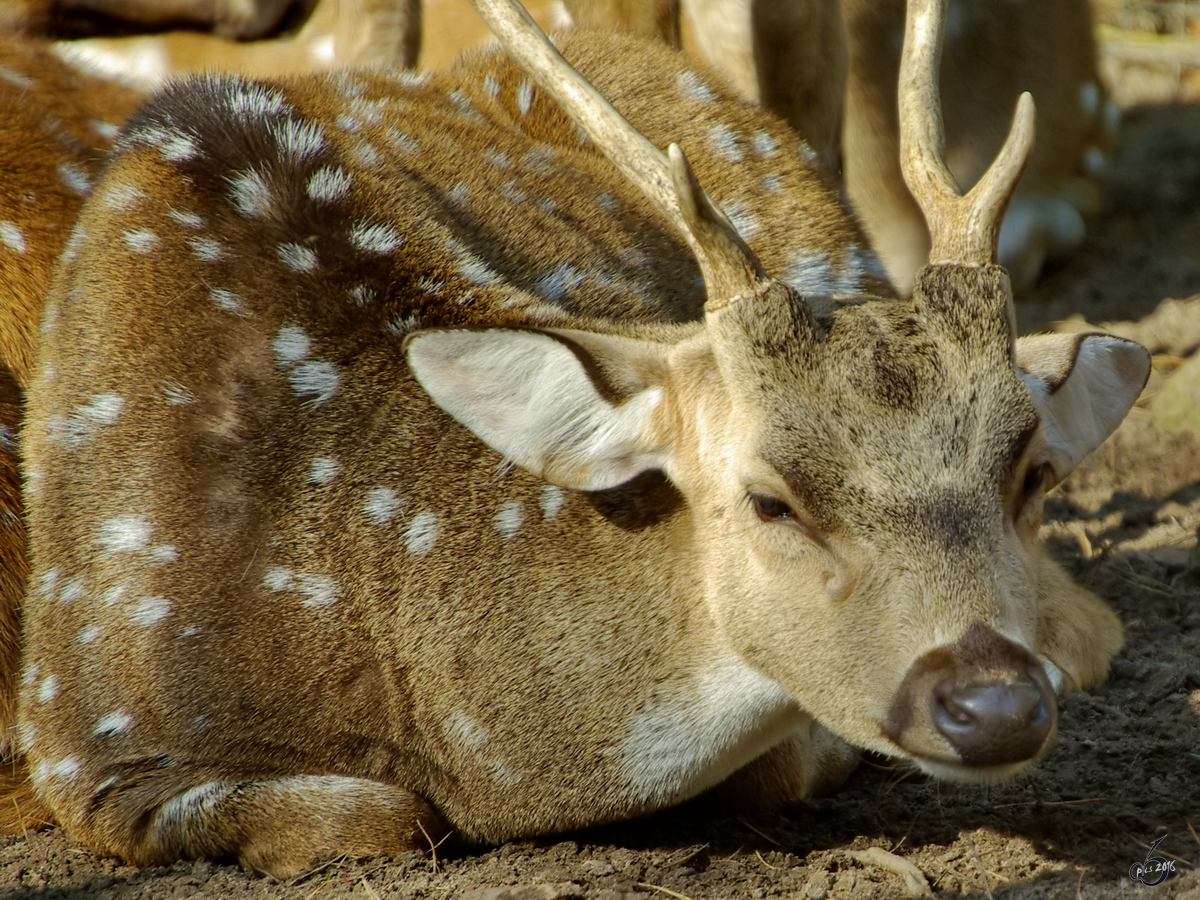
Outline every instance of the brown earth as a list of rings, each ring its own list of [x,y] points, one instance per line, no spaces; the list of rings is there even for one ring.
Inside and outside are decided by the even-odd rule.
[[[53,829],[0,839],[0,899],[26,897],[59,900],[148,897],[411,898],[465,897],[495,900],[546,898],[863,898],[908,896],[902,877],[851,854],[874,846],[889,850],[922,872],[938,897],[1015,898],[1200,897],[1200,550],[1200,435],[1166,434],[1155,424],[1151,398],[1182,360],[1200,350],[1200,105],[1144,105],[1127,112],[1107,207],[1082,253],[1048,277],[1018,310],[1023,330],[1051,327],[1074,330],[1096,322],[1143,341],[1155,354],[1155,371],[1146,394],[1117,434],[1079,467],[1048,504],[1045,533],[1058,559],[1114,605],[1125,623],[1127,642],[1107,681],[1094,691],[1065,699],[1058,745],[1034,771],[1014,782],[987,789],[944,785],[880,759],[869,759],[837,796],[773,814],[720,820],[687,808],[644,821],[563,837],[469,852],[338,862],[284,884],[204,862],[138,870],[94,855]],[[1144,887],[1127,876],[1160,836],[1157,855],[1175,864],[1175,873],[1158,887]]]

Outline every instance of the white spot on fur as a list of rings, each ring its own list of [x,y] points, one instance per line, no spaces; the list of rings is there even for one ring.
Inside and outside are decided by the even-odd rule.
[[[714,101],[716,97],[709,85],[696,73],[686,69],[678,75],[676,81],[676,86],[679,92],[686,98],[692,100],[706,102]]]
[[[553,271],[540,275],[535,288],[539,295],[550,302],[558,302],[565,298],[569,290],[575,287],[585,279],[585,273],[564,262]]]
[[[736,200],[723,206],[724,212],[742,238],[748,241],[760,230],[760,223],[750,210],[749,205],[741,200]]]
[[[488,746],[489,735],[486,729],[463,711],[453,711],[446,719],[443,725],[443,734],[449,742],[466,755],[476,758],[481,765],[485,767],[494,780],[505,787],[510,787],[520,782],[520,777],[511,771],[498,757],[494,749]]]
[[[99,637],[101,630],[97,625],[89,625],[80,630],[76,638],[77,643],[85,645],[91,644]]]
[[[498,98],[500,93],[500,85],[493,73],[489,73],[485,78],[483,84],[485,91],[494,99]]]
[[[716,123],[708,128],[708,143],[721,158],[730,163],[740,162],[744,156],[735,133],[729,126],[723,123]]]
[[[261,172],[251,169],[237,173],[230,179],[229,200],[244,217],[264,217],[271,213],[274,203],[274,199],[270,188]]]
[[[169,218],[175,221],[179,224],[192,229],[199,229],[203,227],[205,223],[203,218],[191,211],[174,209],[170,209],[167,214]]]
[[[751,146],[757,156],[764,159],[773,158],[779,155],[779,143],[774,136],[765,131],[758,131],[753,134],[750,139]]]
[[[49,768],[49,776],[69,781],[74,779],[81,770],[81,766],[78,760],[72,757],[68,757],[61,760]]]
[[[161,565],[175,562],[178,558],[178,551],[175,546],[168,544],[162,544],[152,547],[149,552],[150,558],[154,564]]]
[[[103,604],[107,606],[111,606],[120,601],[128,589],[127,585],[123,583],[109,589],[103,594],[101,599]]]
[[[307,479],[310,484],[328,485],[333,481],[337,474],[340,466],[337,460],[324,457],[318,457],[313,460],[310,466]]]
[[[100,524],[99,535],[96,541],[107,554],[140,552],[148,546],[153,527],[146,517],[137,515],[123,515],[108,519]]]
[[[224,256],[224,246],[222,242],[216,239],[208,237],[191,237],[187,242],[192,252],[200,261],[209,262],[216,262]]]
[[[265,572],[262,581],[264,586],[275,592],[286,591],[300,594],[303,598],[301,605],[311,608],[332,606],[337,601],[340,591],[337,582],[329,576],[317,573],[294,572],[283,567],[273,567]]]
[[[77,165],[70,162],[60,162],[56,168],[60,179],[67,188],[77,194],[86,195],[91,192],[91,183],[87,172]]]
[[[781,192],[783,188],[783,181],[780,175],[773,173],[765,176],[760,180],[760,186],[765,192],[776,194]]]
[[[293,392],[297,397],[306,399],[308,405],[319,405],[331,399],[337,391],[340,383],[340,376],[335,366],[326,360],[317,359],[303,362],[295,366],[289,374],[289,379]]]
[[[368,168],[379,165],[382,160],[382,156],[379,150],[372,143],[365,141],[360,141],[355,144],[352,153],[354,159],[361,165]]]
[[[288,242],[278,244],[277,252],[280,259],[288,268],[297,273],[307,273],[317,268],[318,260],[314,251],[300,244]]]
[[[27,248],[26,242],[22,232],[18,225],[9,221],[0,221],[0,242],[12,250],[22,253],[27,253]]]
[[[43,704],[51,701],[58,695],[60,687],[58,677],[53,674],[49,674],[42,682],[37,691],[37,698],[38,702]]]
[[[407,155],[417,152],[419,148],[418,142],[409,135],[398,131],[393,128],[389,128],[387,132],[387,137],[389,141],[396,150],[401,153]]]
[[[71,603],[83,596],[85,589],[83,580],[79,578],[72,578],[65,582],[59,592],[58,598],[61,603]]]
[[[281,115],[290,109],[282,94],[259,84],[250,82],[243,82],[239,79],[231,85],[233,89],[229,91],[225,98],[225,105],[236,118],[254,120],[265,117]]]
[[[272,343],[272,349],[280,365],[292,365],[299,362],[307,357],[311,350],[311,340],[303,328],[295,325],[285,325],[279,329]]]
[[[824,295],[833,294],[832,268],[827,257],[819,251],[811,250],[800,250],[795,253],[783,272],[782,279],[800,294]]]
[[[528,115],[531,109],[533,94],[533,88],[530,82],[523,80],[518,86],[516,93],[518,108],[522,115]]]
[[[334,202],[344,199],[348,194],[352,181],[352,176],[339,167],[325,166],[313,173],[308,180],[306,187],[306,192],[310,199],[320,202]]]
[[[230,312],[239,312],[241,309],[241,300],[239,296],[233,292],[225,289],[217,288],[212,288],[209,292],[209,299],[214,305],[223,310]]]
[[[138,188],[124,183],[117,183],[109,186],[105,189],[102,202],[105,207],[119,211],[131,211],[145,196],[144,192]]]
[[[402,244],[402,238],[391,226],[384,224],[375,224],[359,223],[350,231],[350,241],[355,247],[364,252],[378,254],[389,254]]]
[[[25,687],[29,687],[37,680],[41,665],[36,662],[27,662],[23,670],[21,680],[21,685]]]
[[[542,511],[544,520],[550,520],[556,517],[565,502],[565,493],[563,489],[555,485],[546,484],[542,488],[539,504]]]
[[[495,515],[493,521],[494,528],[506,541],[512,538],[520,529],[523,523],[524,517],[523,507],[520,501],[511,500],[503,503]]]
[[[404,534],[405,545],[410,554],[419,555],[425,555],[434,546],[438,533],[438,517],[433,512],[425,511],[416,515],[405,529]]]
[[[108,714],[98,720],[93,730],[93,735],[99,737],[113,736],[121,734],[128,730],[132,721],[130,716],[122,709]]]
[[[125,231],[123,237],[124,241],[129,248],[135,252],[145,254],[151,252],[157,245],[159,241],[158,235],[152,231],[144,229]]]
[[[160,596],[149,595],[139,599],[129,608],[128,615],[133,622],[144,627],[150,627],[163,619],[170,613],[172,605],[171,600]]]
[[[262,578],[262,584],[267,588],[273,591],[282,591],[287,589],[294,579],[294,574],[287,568],[278,566],[274,566],[265,571]]]
[[[363,505],[363,514],[375,525],[383,525],[391,521],[402,507],[403,502],[392,489],[385,487],[378,487],[369,491]]]
[[[272,124],[271,130],[275,137],[279,152],[295,161],[303,161],[318,154],[324,146],[324,138],[322,130],[316,123],[290,118],[284,121]]]

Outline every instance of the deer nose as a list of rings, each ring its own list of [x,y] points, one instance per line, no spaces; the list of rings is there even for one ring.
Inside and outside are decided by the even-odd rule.
[[[1054,730],[1056,716],[1053,701],[1049,701],[1041,684],[1032,679],[989,683],[960,684],[948,679],[935,684],[930,700],[933,724],[967,765],[994,766],[1020,762],[1037,756]]]

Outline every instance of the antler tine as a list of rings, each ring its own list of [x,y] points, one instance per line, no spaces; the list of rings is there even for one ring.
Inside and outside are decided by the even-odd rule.
[[[565,60],[517,0],[471,0],[476,9],[505,48],[543,91],[550,95],[622,173],[669,219],[687,240],[701,268],[709,295],[706,308],[712,311],[755,289],[767,277],[759,262],[721,210],[700,187],[681,149],[672,143],[669,158],[642,135],[594,87]]]
[[[996,159],[971,191],[964,197],[944,162],[944,130],[938,86],[943,27],[947,0],[909,0],[899,84],[901,163],[905,181],[924,213],[931,235],[930,263],[988,264],[994,262],[1001,219],[1033,150],[1035,111],[1030,93],[1021,94],[1008,136]]]

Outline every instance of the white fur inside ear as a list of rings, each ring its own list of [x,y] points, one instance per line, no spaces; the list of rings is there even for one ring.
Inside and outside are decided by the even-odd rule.
[[[1048,459],[1060,481],[1089,453],[1101,444],[1119,425],[1140,394],[1149,373],[1149,354],[1137,343],[1106,335],[1091,334],[1045,336],[1017,341],[1017,358],[1021,373],[1038,409]]]
[[[664,468],[667,458],[665,448],[648,446],[652,418],[664,394],[660,386],[647,387],[618,405],[603,399],[577,355],[562,342],[539,332],[499,329],[478,331],[433,331],[413,336],[408,347],[408,362],[416,379],[439,406],[509,460],[557,485],[578,490],[599,490],[618,486],[647,469]]]

